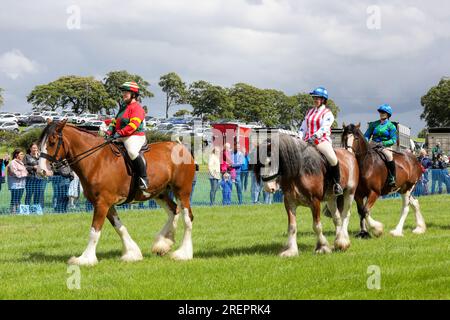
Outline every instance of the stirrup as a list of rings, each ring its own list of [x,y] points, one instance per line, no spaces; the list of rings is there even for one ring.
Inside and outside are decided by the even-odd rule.
[[[148,189],[148,180],[147,178],[139,177],[139,188],[144,191]]]
[[[388,180],[388,186],[391,187],[395,187],[396,185],[395,177],[389,177]]]
[[[339,183],[335,183],[333,189],[334,194],[337,195],[341,195],[343,194],[343,190]]]

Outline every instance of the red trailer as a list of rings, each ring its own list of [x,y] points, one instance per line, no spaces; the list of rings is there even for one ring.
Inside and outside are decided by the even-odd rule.
[[[238,145],[242,147],[245,145],[246,153],[248,153],[250,144],[249,140],[252,129],[252,127],[250,126],[238,123],[213,123],[212,126],[212,135],[213,145],[222,148],[224,147],[225,143],[229,143],[232,148],[233,148],[235,137],[238,141]]]

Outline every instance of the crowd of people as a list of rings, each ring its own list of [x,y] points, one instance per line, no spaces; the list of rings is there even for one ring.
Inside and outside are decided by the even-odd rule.
[[[443,193],[443,186],[446,185],[446,190],[450,195],[450,177],[448,169],[449,165],[449,157],[443,153],[439,143],[437,143],[432,149],[432,156],[430,158],[426,150],[422,149],[418,158],[423,168],[423,174],[414,191],[415,195],[425,195],[438,193],[439,194]],[[430,174],[431,172],[431,191],[429,188]]]
[[[23,213],[43,213],[45,205],[45,192],[48,182],[52,184],[53,191],[52,202],[52,210],[59,213],[64,212],[75,205],[75,200],[78,199],[82,191],[79,179],[74,172],[70,171],[68,175],[62,175],[61,172],[53,172],[53,175],[47,179],[38,175],[39,156],[39,150],[37,144],[33,143],[25,153],[20,149],[14,149],[11,158],[7,153],[0,161],[2,172],[2,177],[0,185],[0,190],[3,183],[7,182],[8,189],[11,194],[9,210],[11,214]]]

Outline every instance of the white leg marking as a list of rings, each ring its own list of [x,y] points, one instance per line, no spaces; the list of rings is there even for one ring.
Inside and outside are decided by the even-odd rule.
[[[371,231],[375,237],[379,237],[383,234],[384,230],[384,227],[382,223],[373,219],[371,216],[370,211],[366,218],[366,221]]]
[[[401,194],[402,200],[402,210],[400,219],[395,229],[391,230],[390,234],[393,236],[399,237],[403,236],[403,227],[409,211],[409,206],[410,192],[412,191],[408,191],[404,194]]]
[[[96,232],[94,228],[91,228],[90,233],[88,245],[84,252],[83,252],[81,256],[77,257],[73,257],[69,259],[68,263],[70,264],[77,265],[94,265],[98,263],[98,261],[96,255],[96,247],[98,243],[101,233],[101,231]]]
[[[122,240],[123,246],[123,251],[121,259],[124,261],[131,262],[143,260],[143,257],[141,251],[139,247],[133,240],[130,236],[125,226],[121,225],[120,227],[116,227],[115,229],[117,233],[118,233]]]
[[[351,212],[351,205],[353,201],[353,195],[348,195],[346,191],[344,194],[344,202],[342,216],[342,226],[340,232],[336,234],[335,247],[336,248],[343,251],[347,250],[350,246],[350,238],[348,232],[348,228]]]
[[[325,237],[322,232],[322,227],[321,222],[317,223],[313,222],[313,230],[315,231],[317,238],[317,243],[316,247],[315,252],[319,254],[326,253],[331,253],[331,250],[327,241]]]
[[[413,208],[414,208],[415,212],[416,223],[416,227],[413,231],[413,233],[418,234],[422,234],[426,232],[426,224],[422,215],[420,211],[420,208],[419,201],[412,196],[410,196],[410,203]]]
[[[166,202],[157,199],[157,202],[166,212],[168,216],[168,220],[162,229],[155,238],[154,243],[152,247],[152,252],[161,256],[166,254],[170,251],[172,247],[175,242],[175,233],[177,225],[177,222],[179,215],[174,215],[168,206]]]
[[[174,252],[173,251],[172,257],[173,259],[178,260],[189,260],[193,258],[192,232],[192,222],[189,216],[189,211],[187,208],[183,208],[183,219],[185,228],[182,243],[179,249]]]
[[[286,245],[282,252],[279,255],[282,257],[291,257],[298,256],[297,234],[297,225],[295,216],[296,214],[296,210],[297,206],[294,203],[290,203],[289,206],[290,206],[290,210],[294,216],[294,221],[292,222],[291,223],[289,218],[288,229],[288,240]]]

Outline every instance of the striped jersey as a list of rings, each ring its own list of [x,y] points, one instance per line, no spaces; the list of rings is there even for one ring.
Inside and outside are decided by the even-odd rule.
[[[325,107],[327,106],[323,105],[318,108],[313,108],[308,111],[302,124],[299,131],[301,137],[306,141],[311,138],[317,138],[320,142],[327,141],[331,143],[331,127],[334,121],[334,117],[330,109]]]
[[[139,135],[140,136],[145,135],[143,121],[145,117],[145,111],[138,102],[133,102],[125,107],[121,107],[116,117],[112,121],[110,125],[108,130],[108,134],[116,132],[123,136]]]

